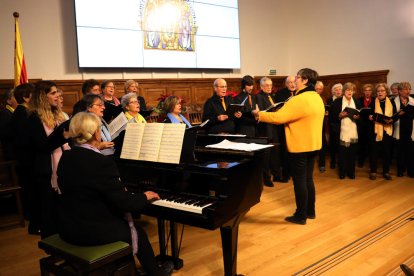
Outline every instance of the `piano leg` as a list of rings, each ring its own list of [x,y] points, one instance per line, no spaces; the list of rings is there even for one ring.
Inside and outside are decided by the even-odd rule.
[[[237,254],[238,234],[239,224],[242,218],[247,212],[247,211],[237,216],[225,224],[220,227],[221,236],[222,242],[222,247],[224,266],[224,276],[234,276],[239,275],[236,273],[237,269]]]
[[[170,221],[171,247],[171,252],[172,256],[167,255],[166,239],[165,226],[165,220],[158,218],[157,217],[158,231],[159,243],[160,253],[157,257],[157,261],[164,262],[168,260],[174,262],[174,270],[178,270],[183,267],[183,260],[179,258],[179,252],[177,238],[177,225],[174,221]]]

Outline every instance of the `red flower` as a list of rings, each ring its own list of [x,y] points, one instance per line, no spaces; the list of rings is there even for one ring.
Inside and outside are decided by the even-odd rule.
[[[227,91],[226,92],[226,96],[232,96],[230,97],[235,98],[238,94],[238,93],[234,91],[229,90]]]

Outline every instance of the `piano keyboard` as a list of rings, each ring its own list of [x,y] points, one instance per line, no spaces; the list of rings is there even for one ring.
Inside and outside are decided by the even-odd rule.
[[[187,195],[174,195],[164,196],[160,195],[161,199],[151,202],[151,204],[164,207],[198,214],[202,214],[203,209],[213,204],[216,200],[215,199],[185,194]]]

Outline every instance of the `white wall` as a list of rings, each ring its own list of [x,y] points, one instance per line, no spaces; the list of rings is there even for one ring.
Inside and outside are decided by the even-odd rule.
[[[76,45],[73,0],[1,0],[0,9],[0,79],[13,79],[14,20],[12,14],[15,10],[20,13],[20,28],[29,78],[57,79],[118,78],[161,78],[238,77],[246,74],[257,75],[266,75],[270,69],[277,69],[278,75],[295,74],[297,70],[303,67],[311,67],[323,75],[390,69],[389,82],[405,80],[414,84],[414,18],[412,14],[414,7],[414,0],[339,0],[335,1],[327,0],[239,0],[241,48],[241,69],[233,71],[219,70],[152,70],[148,69],[124,70],[88,70],[80,71],[77,67]],[[97,47],[104,41],[96,41]]]

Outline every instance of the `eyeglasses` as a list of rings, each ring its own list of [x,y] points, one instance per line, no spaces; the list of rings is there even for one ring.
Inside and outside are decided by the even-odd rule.
[[[223,88],[227,88],[227,86],[215,86],[222,89]]]
[[[93,104],[92,105],[92,106],[96,105],[97,106],[102,107],[105,105],[103,103],[95,104],[97,103]]]

